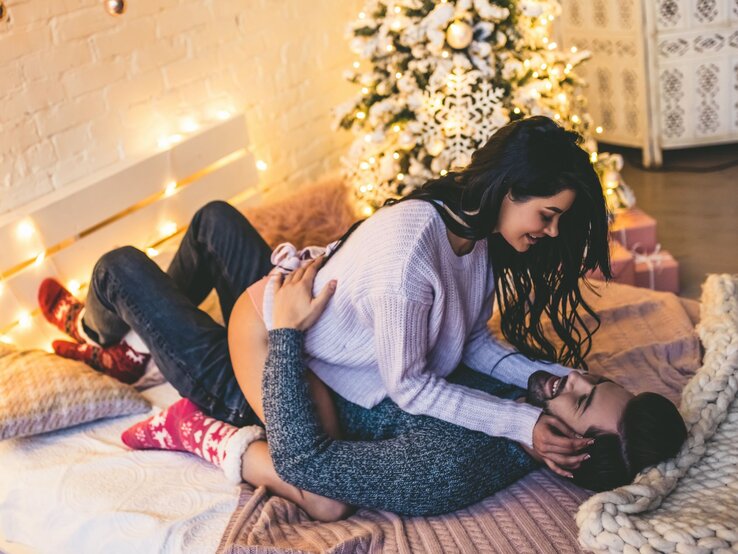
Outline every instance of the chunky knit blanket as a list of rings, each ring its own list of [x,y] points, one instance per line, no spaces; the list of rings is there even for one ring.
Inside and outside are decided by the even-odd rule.
[[[738,402],[735,397],[738,390],[738,275],[710,275],[703,286],[700,323],[697,329],[705,351],[702,366],[683,390],[681,408],[688,427],[688,439],[676,458],[663,463],[640,474],[632,484],[612,491],[595,495],[582,505],[577,515],[580,542],[584,547],[600,552],[678,552],[701,553],[738,551]]]

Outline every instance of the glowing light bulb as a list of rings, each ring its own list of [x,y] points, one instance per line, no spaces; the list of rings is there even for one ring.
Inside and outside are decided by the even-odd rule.
[[[550,14],[548,16],[548,20],[551,21],[553,21],[555,19],[554,15]]]
[[[165,197],[169,197],[176,193],[178,185],[176,181],[170,181],[165,187],[164,191],[164,195]]]
[[[441,54],[442,57],[444,58],[448,58],[449,56],[449,52],[445,50],[443,50]]]
[[[539,20],[542,25],[546,25],[548,23],[548,19],[544,16],[542,16]]]
[[[0,342],[7,344],[12,344],[13,342],[11,338],[5,335],[1,335],[3,336],[0,336]]]
[[[372,207],[368,205],[365,205],[362,211],[364,215],[367,216],[367,217],[372,215],[373,211],[374,211]]]
[[[514,113],[516,114],[520,114],[521,112],[521,110],[517,107],[516,106],[513,110]]]
[[[400,131],[400,126],[396,124],[394,125],[393,125],[392,129],[395,133],[399,133]]]
[[[525,68],[529,68],[530,64],[530,61],[527,59],[523,61],[523,64]]]
[[[561,119],[561,115],[558,113],[557,112],[554,116],[554,119],[558,121],[559,120]]]
[[[539,77],[539,73],[536,71],[535,70],[532,74],[533,78],[537,78]]]
[[[182,141],[183,137],[180,133],[176,133],[172,135],[168,139],[170,144],[176,144]]]
[[[259,171],[265,171],[269,168],[265,161],[261,160],[257,160],[256,162],[256,166]]]
[[[578,115],[574,114],[575,115],[572,115],[571,119],[573,123],[577,124],[581,121]]]
[[[401,8],[398,6],[397,6],[394,8],[394,12],[398,14],[401,12]]]
[[[561,103],[565,103],[567,99],[567,98],[566,94],[562,92],[563,93],[558,94],[557,98]]]
[[[359,12],[358,17],[360,19],[365,19],[366,15],[365,12]]]
[[[45,251],[41,251],[35,256],[34,263],[33,261],[34,266],[38,266],[42,264],[45,258]]]
[[[360,164],[360,169],[364,170],[368,170],[370,166],[369,165],[366,161],[362,161]]]
[[[367,191],[367,187],[365,185],[361,185],[359,188],[359,189],[361,193],[365,193]]]
[[[163,222],[159,229],[161,237],[168,237],[176,233],[177,229],[177,225],[176,222],[171,221]]]
[[[603,131],[603,127],[601,126],[597,126],[595,130],[595,131],[597,134],[601,134]]]
[[[366,95],[367,94],[369,93],[369,89],[367,87],[363,87],[361,90],[362,94]]]
[[[152,247],[150,247],[146,249],[146,254],[151,258],[158,256],[159,252],[158,250]]]
[[[364,141],[368,143],[369,141],[370,143],[372,139],[371,134],[366,134],[364,137]]]
[[[187,133],[191,133],[199,129],[199,125],[194,118],[187,118],[182,121],[180,128],[183,132]]]
[[[444,169],[440,171],[440,175],[443,176],[447,175],[448,171],[445,169]]]
[[[542,41],[544,44],[548,44],[549,40],[547,37],[543,37]]]
[[[389,52],[393,51],[394,48],[392,44],[388,44],[386,47],[386,51]]]
[[[360,66],[360,62],[358,61],[354,61],[352,65],[354,68],[358,69]]]
[[[598,159],[598,155],[597,152],[592,152],[590,156],[590,159],[592,163],[596,163]]]
[[[549,44],[548,47],[549,50],[553,50],[556,49],[557,45],[557,43],[555,42],[553,42]]]
[[[402,73],[397,71],[395,75],[396,79],[400,79],[402,77]]]
[[[74,295],[75,295],[79,292],[81,288],[81,283],[78,281],[73,279],[67,282],[67,289]]]
[[[220,110],[216,113],[216,117],[221,120],[226,120],[230,118],[232,113],[228,110]]]
[[[22,220],[18,225],[16,229],[16,233],[19,238],[24,240],[29,238],[34,235],[35,231],[35,227],[31,222],[27,220]]]
[[[393,152],[392,157],[396,160],[400,158],[400,156],[398,152]]]
[[[26,329],[30,327],[32,323],[32,317],[30,313],[26,311],[24,311],[18,314],[18,325],[22,328]]]
[[[391,26],[393,30],[400,30],[402,26],[402,23],[398,20],[396,20],[392,22]]]
[[[609,196],[610,195],[614,194],[614,190],[612,189],[607,189],[606,192]]]
[[[369,158],[369,162],[370,164],[374,164],[376,162],[376,158],[372,156],[372,157]]]
[[[547,68],[547,64],[545,63],[543,63],[540,67],[541,70],[545,70]]]
[[[572,46],[570,49],[571,53],[576,53],[578,50],[576,46]]]
[[[360,111],[356,113],[356,118],[362,120],[366,118],[366,113],[362,111]]]
[[[403,181],[405,177],[406,176],[402,173],[399,173],[397,176],[397,180],[399,181]]]

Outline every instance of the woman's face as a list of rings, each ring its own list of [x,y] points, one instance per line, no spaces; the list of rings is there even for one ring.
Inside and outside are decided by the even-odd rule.
[[[535,197],[522,201],[516,201],[511,198],[510,194],[506,195],[501,205],[499,219],[494,232],[499,232],[506,241],[518,252],[525,252],[535,243],[547,237],[554,238],[558,235],[559,220],[562,214],[569,210],[575,199],[575,191],[567,189],[549,197]]]

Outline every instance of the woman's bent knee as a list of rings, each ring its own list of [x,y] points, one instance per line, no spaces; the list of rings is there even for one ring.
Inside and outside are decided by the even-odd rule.
[[[100,257],[95,266],[93,273],[96,274],[102,272],[117,272],[125,270],[130,270],[136,267],[141,262],[149,259],[143,252],[132,246],[123,246],[110,251]]]

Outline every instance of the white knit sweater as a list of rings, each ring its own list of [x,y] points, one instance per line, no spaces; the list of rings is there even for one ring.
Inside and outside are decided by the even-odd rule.
[[[508,356],[493,369],[497,362],[512,351],[496,341],[486,325],[491,316],[494,281],[485,240],[477,242],[471,252],[463,256],[456,255],[449,242],[446,227],[436,209],[425,201],[410,200],[380,210],[357,228],[344,245],[318,273],[314,287],[316,295],[330,279],[337,279],[337,289],[320,319],[306,334],[305,346],[308,365],[326,384],[346,399],[369,409],[389,396],[398,406],[409,413],[428,415],[471,429],[532,445],[532,430],[541,412],[539,408],[495,397],[486,393],[448,382],[444,379],[462,362],[474,369],[524,388],[531,373],[541,368],[558,375],[566,375],[571,369],[558,365],[531,361],[521,355]]]

